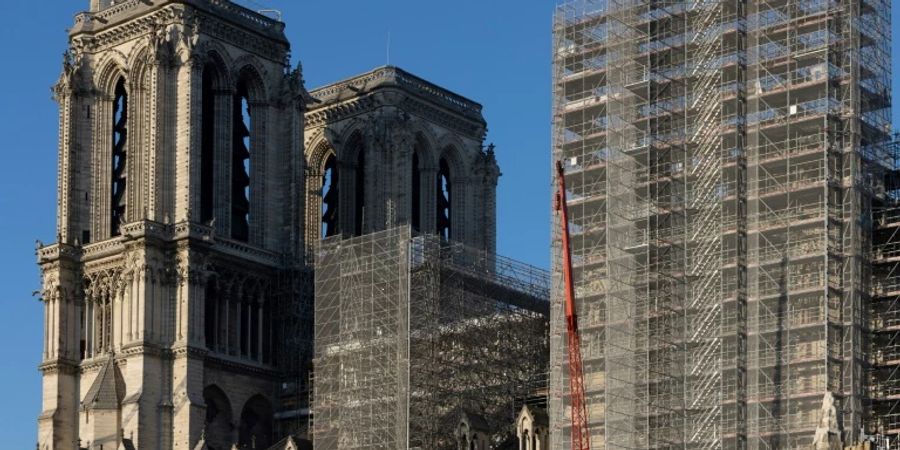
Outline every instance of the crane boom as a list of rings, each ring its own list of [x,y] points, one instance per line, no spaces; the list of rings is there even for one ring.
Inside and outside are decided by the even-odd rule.
[[[590,443],[585,401],[583,365],[580,343],[577,315],[575,307],[575,298],[571,256],[571,251],[566,198],[565,177],[562,161],[557,161],[556,166],[558,185],[558,192],[556,198],[556,209],[560,215],[560,222],[562,229],[562,237],[563,275],[565,287],[565,314],[567,329],[570,393],[571,397],[572,441],[571,450],[590,450]]]

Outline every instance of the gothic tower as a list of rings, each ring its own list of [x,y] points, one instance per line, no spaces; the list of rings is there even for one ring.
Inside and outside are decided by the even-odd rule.
[[[61,76],[53,91],[60,108],[58,243],[38,248],[45,318],[42,413],[39,419],[39,449],[48,450],[132,448],[158,450],[266,448],[279,439],[305,433],[312,348],[311,274],[315,243],[331,234],[360,235],[407,223],[423,233],[438,234],[493,254],[496,240],[495,190],[499,173],[492,147],[482,145],[487,127],[478,104],[394,67],[387,67],[308,93],[299,71],[288,67],[290,46],[284,34],[284,24],[225,0],[91,0],[90,10],[76,16]]]
[[[492,146],[483,146],[487,127],[480,104],[395,67],[386,66],[309,92],[311,100],[306,112],[305,135],[307,162],[307,242],[313,243],[331,235],[354,236],[383,230],[407,223],[419,233],[437,234],[493,255],[496,249],[496,188],[500,173]]]
[[[305,308],[302,291],[305,245],[302,231],[305,197],[293,188],[304,184],[303,128],[306,99],[299,70],[291,71],[284,24],[224,0],[91,0],[90,10],[76,16],[62,75],[53,92],[60,108],[58,243],[38,249],[45,317],[43,363],[43,407],[39,422],[39,448],[50,450],[85,448],[194,449],[204,436],[207,448],[224,449],[236,444],[264,448],[291,430],[291,424],[274,419],[296,413],[297,404],[285,400],[284,388],[297,390],[296,381],[303,378]]]

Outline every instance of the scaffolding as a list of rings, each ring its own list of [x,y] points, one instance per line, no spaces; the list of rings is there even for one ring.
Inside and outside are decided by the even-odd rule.
[[[884,194],[884,175],[892,164],[889,145],[890,2],[845,0],[750,1],[748,13],[748,70],[749,290],[749,435],[751,448],[804,448],[810,445],[821,422],[820,407],[825,392],[833,394],[846,443],[856,442],[862,432],[877,433],[869,425],[866,349],[871,336],[867,319],[873,263],[869,256],[873,237],[873,201]]]
[[[462,413],[478,419],[490,442],[498,444],[511,438],[517,414],[524,403],[545,403],[548,356],[549,273],[540,269],[443,240],[435,235],[415,236],[407,226],[359,237],[326,239],[317,255],[315,317],[315,374],[312,430],[316,449],[457,449],[456,433]]]
[[[865,409],[871,413],[863,418],[867,432],[893,439],[896,449],[900,443],[900,140],[895,136],[894,141],[887,146],[887,152],[894,161],[886,171],[884,191],[877,194],[873,201],[871,223],[875,230],[871,252],[872,268],[871,299],[864,313],[868,313],[869,325],[872,338],[862,350],[868,355],[866,377],[867,385]]]
[[[867,317],[874,262],[869,255],[874,232],[882,240],[893,235],[872,225],[873,199],[885,198],[885,176],[894,164],[889,146],[890,58],[889,2],[883,0],[657,1],[633,0],[574,0],[558,6],[554,24],[554,159],[565,161],[576,290],[582,332],[586,390],[593,445],[598,448],[809,448],[821,419],[820,410],[826,391],[834,395],[846,442],[883,429],[868,413],[870,379],[893,374],[893,368],[873,370],[865,355],[872,338],[893,343],[894,334],[870,332]],[[554,448],[568,449],[568,392],[560,268],[554,265],[551,310],[551,425]],[[559,262],[559,236],[554,236],[554,262]]]

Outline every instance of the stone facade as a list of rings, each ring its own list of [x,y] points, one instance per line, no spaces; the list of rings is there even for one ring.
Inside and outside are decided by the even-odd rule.
[[[284,24],[224,0],[91,0],[89,11],[76,16],[60,79],[52,90],[60,111],[58,218],[57,243],[37,248],[45,316],[42,413],[39,418],[39,450],[134,448],[140,449],[265,448],[292,434],[303,433],[308,412],[305,394],[311,355],[311,254],[323,233],[323,182],[339,179],[331,233],[359,234],[414,220],[418,228],[433,232],[440,222],[447,237],[492,251],[495,245],[495,188],[499,172],[492,152],[482,147],[486,126],[479,105],[390,66],[310,93],[305,90],[300,69],[288,66],[290,46],[283,32]],[[328,155],[335,155],[329,174],[324,174]]]
[[[491,253],[495,252],[496,232],[496,186],[500,173],[491,147],[483,148],[486,126],[479,104],[440,88],[398,68],[388,66],[309,92],[314,99],[306,114],[305,140],[308,165],[307,193],[309,242],[318,241],[323,173],[330,157],[335,159],[338,173],[337,234],[356,235],[385,230],[408,222],[418,231],[439,232],[441,189],[438,181],[442,166],[449,172],[449,230],[444,231],[454,240]],[[359,180],[365,185],[364,198],[360,199],[357,191]],[[361,160],[364,168],[362,177],[358,173]],[[358,207],[361,199],[366,208]]]

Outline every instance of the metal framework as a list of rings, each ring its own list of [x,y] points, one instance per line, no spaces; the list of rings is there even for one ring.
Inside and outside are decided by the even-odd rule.
[[[534,384],[545,377],[548,358],[549,272],[446,241],[435,235],[416,236],[406,226],[359,237],[326,239],[318,251],[315,278],[315,374],[312,430],[316,449],[395,449],[400,448],[457,449],[455,434],[462,413],[482,418],[489,440],[497,445],[510,437],[519,407],[544,394]]]
[[[565,161],[577,292],[592,443],[597,448],[807,448],[812,444],[825,392],[833,393],[845,441],[856,440],[864,426],[869,434],[890,428],[866,414],[872,378],[894,378],[893,369],[872,369],[867,354],[873,338],[893,342],[893,333],[870,331],[867,308],[876,258],[869,257],[874,232],[880,240],[892,235],[872,227],[873,201],[884,197],[884,177],[893,163],[889,149],[890,63],[889,2],[882,0],[662,0],[576,0],[558,6],[554,26],[554,158]],[[553,448],[568,449],[568,397],[560,267],[555,266],[551,313],[551,423]],[[559,252],[559,235],[554,235],[554,251]],[[878,407],[900,414],[882,401]]]

